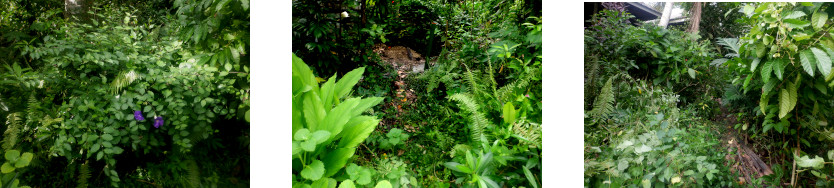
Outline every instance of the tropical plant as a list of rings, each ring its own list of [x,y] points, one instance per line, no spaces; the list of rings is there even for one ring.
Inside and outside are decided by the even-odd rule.
[[[300,175],[302,179],[293,181],[293,186],[311,186],[316,187],[327,184],[335,185],[336,180],[330,177],[341,171],[353,155],[358,144],[362,143],[374,129],[379,121],[374,116],[359,116],[363,112],[383,101],[381,97],[359,98],[345,98],[353,86],[358,82],[364,71],[364,67],[350,72],[336,82],[336,75],[331,77],[323,84],[319,85],[309,67],[299,58],[293,54],[293,104],[292,125],[293,139],[292,145],[293,155],[293,176]],[[354,184],[344,181],[341,184]]]

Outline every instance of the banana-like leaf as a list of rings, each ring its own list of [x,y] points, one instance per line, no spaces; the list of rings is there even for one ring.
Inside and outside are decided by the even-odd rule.
[[[351,71],[344,75],[344,77],[339,80],[336,84],[335,91],[334,95],[335,94],[334,98],[338,99],[345,96],[353,87],[359,80],[364,72],[365,68],[366,67],[361,67]]]
[[[324,154],[323,161],[326,165],[326,171],[323,177],[329,177],[335,174],[346,165],[348,159],[354,155],[356,148],[340,148],[335,150],[334,150]]]
[[[371,132],[375,129],[379,122],[375,117],[369,116],[359,116],[353,118],[345,125],[343,130],[340,135],[341,139],[339,143],[338,148],[352,148],[357,146],[369,136]]]

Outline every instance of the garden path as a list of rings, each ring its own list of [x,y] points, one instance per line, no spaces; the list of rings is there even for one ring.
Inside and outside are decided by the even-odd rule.
[[[721,112],[715,119],[718,124],[726,126],[727,131],[722,136],[722,146],[726,149],[728,153],[725,157],[726,165],[730,166],[730,171],[738,175],[738,182],[742,185],[752,181],[752,179],[761,177],[767,175],[773,174],[773,172],[768,164],[763,161],[762,160],[759,155],[750,148],[745,137],[740,138],[733,126],[738,123],[735,115],[727,110],[725,105],[721,105]]]

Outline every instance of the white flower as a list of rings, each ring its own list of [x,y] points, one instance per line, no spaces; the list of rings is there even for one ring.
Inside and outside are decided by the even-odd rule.
[[[349,14],[345,11],[344,11],[341,13],[341,17],[344,18],[350,17],[349,16]]]
[[[118,95],[114,98],[119,99],[120,97],[120,95]]]
[[[671,179],[671,184],[679,183],[681,181],[681,177],[677,176],[672,178]]]
[[[38,88],[43,88],[44,82],[44,80],[40,80],[39,83]]]

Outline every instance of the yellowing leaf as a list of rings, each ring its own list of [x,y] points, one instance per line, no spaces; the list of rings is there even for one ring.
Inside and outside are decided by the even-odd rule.
[[[679,183],[681,181],[681,177],[677,176],[675,177],[673,177],[670,182],[672,184]]]

